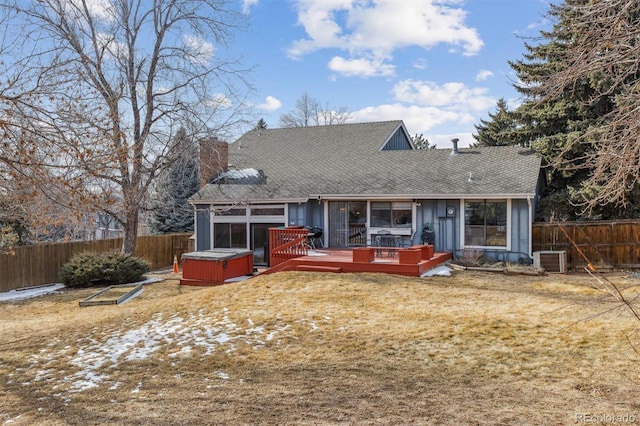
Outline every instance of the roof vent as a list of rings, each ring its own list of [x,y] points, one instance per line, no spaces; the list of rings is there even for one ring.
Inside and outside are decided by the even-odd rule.
[[[459,139],[457,138],[455,138],[451,140],[453,146],[452,150],[451,155],[456,155],[459,153],[458,148],[458,143]]]

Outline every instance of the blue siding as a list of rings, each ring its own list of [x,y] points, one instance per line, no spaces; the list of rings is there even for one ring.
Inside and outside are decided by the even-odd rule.
[[[401,128],[399,128],[392,136],[385,145],[382,149],[383,151],[394,150],[411,150],[412,147],[410,142]]]
[[[309,201],[306,206],[307,206],[306,213],[306,224],[307,226],[324,228],[324,204],[320,202],[316,201]]]
[[[210,215],[208,210],[196,210],[196,251],[204,250],[208,250],[212,248],[211,243],[210,233],[211,229],[210,219]]]
[[[460,250],[460,240],[459,235],[460,224],[459,219],[460,215],[459,210],[459,200],[421,200],[417,210],[416,227],[417,231],[413,243],[421,243],[421,238],[422,230],[425,225],[430,224],[435,234],[435,241],[434,246],[436,251],[450,251],[455,253]],[[449,206],[455,208],[455,215],[447,218],[446,211]]]
[[[433,228],[435,235],[435,250],[440,251],[451,251],[455,256],[460,255],[461,247],[461,222],[464,213],[460,211],[460,200],[451,200],[420,200],[420,205],[417,210],[416,225],[417,232],[412,242],[416,244],[421,242],[421,234],[424,224],[430,224]],[[522,259],[529,259],[529,228],[531,219],[529,215],[529,205],[526,199],[514,199],[511,203],[511,250],[485,250],[486,255],[502,261],[515,263]],[[455,213],[451,218],[447,216],[446,211],[449,207],[453,208]]]
[[[521,258],[529,258],[529,225],[530,221],[529,214],[529,204],[526,199],[513,199],[511,206],[511,222],[512,226],[511,235],[511,252],[509,256],[509,261],[516,262]]]

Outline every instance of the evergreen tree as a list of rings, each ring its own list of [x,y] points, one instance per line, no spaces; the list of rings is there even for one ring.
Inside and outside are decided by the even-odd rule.
[[[591,219],[620,217],[630,213],[604,205],[588,212],[582,210],[581,205],[589,196],[582,184],[590,173],[589,168],[579,167],[586,157],[597,149],[598,138],[585,139],[584,134],[612,109],[613,98],[601,92],[598,87],[602,82],[602,78],[580,78],[557,89],[552,96],[539,91],[569,68],[567,48],[579,38],[575,25],[575,8],[586,5],[589,0],[567,0],[559,6],[552,5],[548,14],[555,23],[551,31],[541,31],[542,43],[537,45],[525,44],[524,59],[509,63],[518,76],[518,83],[513,86],[523,95],[524,101],[512,114],[515,124],[512,138],[532,147],[542,155],[546,167],[548,184],[540,210],[545,219],[560,217],[564,219]],[[583,142],[578,144],[574,143],[578,138]]]
[[[497,101],[496,113],[489,115],[490,120],[480,120],[480,124],[475,126],[477,133],[472,136],[478,141],[478,146],[498,146],[517,145],[522,143],[517,136],[517,123],[512,112],[509,111],[505,100],[502,98]],[[527,141],[523,143],[527,146]]]
[[[430,143],[427,138],[424,137],[423,134],[415,134],[411,139],[416,149],[420,149],[424,150],[429,149],[436,149],[436,145],[430,145]]]
[[[575,131],[564,142],[561,151],[552,152],[550,156],[559,171],[565,174],[582,177],[574,192],[574,201],[593,218],[640,218],[640,168],[637,160],[640,156],[640,145],[637,138],[640,133],[640,60],[638,54],[638,29],[640,25],[640,2],[625,0],[591,1],[566,0],[564,4],[554,8],[556,15],[561,16],[567,24],[567,33],[572,37],[564,47],[564,66],[555,71],[553,77],[543,81],[535,88],[536,96],[544,102],[559,98],[565,93],[573,94],[574,108],[588,118],[576,124],[570,123]]]
[[[148,222],[151,232],[155,234],[163,234],[177,232],[189,232],[194,230],[194,216],[193,207],[188,203],[188,199],[199,189],[199,176],[198,157],[194,142],[186,137],[186,131],[181,127],[174,139],[174,148],[169,165],[159,176],[154,199],[152,200],[153,212]]]
[[[260,118],[255,127],[255,130],[263,130],[268,128],[266,121],[262,118]]]

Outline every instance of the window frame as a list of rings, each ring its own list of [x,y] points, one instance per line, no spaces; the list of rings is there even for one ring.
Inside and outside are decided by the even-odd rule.
[[[397,230],[412,229],[414,218],[414,207],[411,201],[379,201],[370,201],[370,213],[369,222],[371,228],[380,229],[390,229]],[[374,219],[378,217],[374,213],[374,211],[383,211],[388,213],[389,225],[374,223]],[[406,214],[400,214],[400,212],[408,212],[408,219],[400,226],[396,225],[396,220],[402,217]],[[375,204],[387,204],[389,205],[388,209],[374,208]]]
[[[494,199],[490,198],[470,198],[468,199],[461,199],[460,204],[460,224],[461,246],[463,248],[471,248],[487,250],[502,250],[511,251],[511,246],[512,219],[511,217],[511,199],[499,198]],[[487,245],[467,244],[466,239],[467,222],[466,217],[466,204],[469,202],[482,202],[486,204],[488,202],[504,202],[506,205],[506,237],[505,235],[506,245],[495,246],[491,245]],[[484,225],[468,225],[471,226],[482,226],[485,230],[485,240],[486,238],[486,227],[495,225],[486,225],[486,217],[484,220]]]

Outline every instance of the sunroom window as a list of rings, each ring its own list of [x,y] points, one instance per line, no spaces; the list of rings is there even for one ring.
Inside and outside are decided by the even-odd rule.
[[[371,202],[371,226],[374,227],[410,228],[412,224],[412,206],[411,202]]]
[[[465,245],[470,246],[503,247],[507,246],[507,200],[471,200],[465,202]]]

